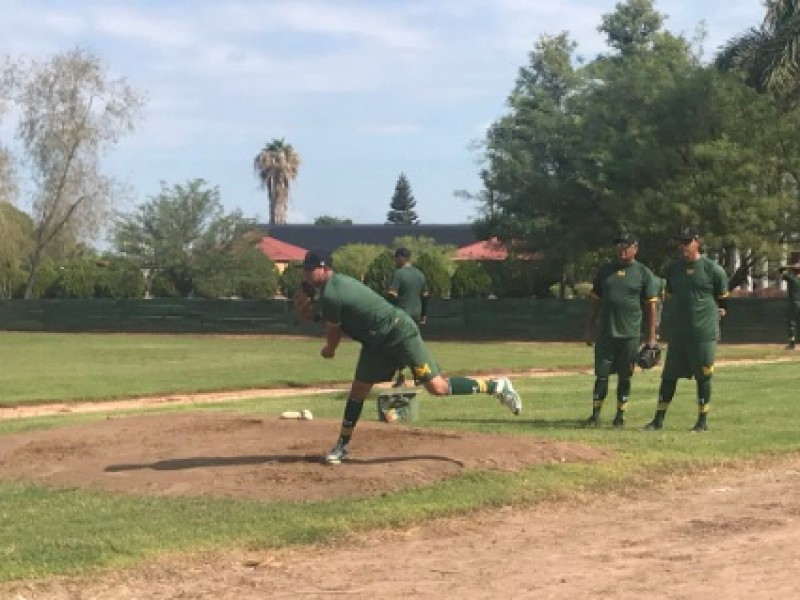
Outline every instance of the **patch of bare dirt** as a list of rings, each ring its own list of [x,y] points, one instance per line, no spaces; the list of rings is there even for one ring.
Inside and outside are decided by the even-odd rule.
[[[51,486],[77,486],[139,494],[213,496],[250,499],[304,501],[378,494],[435,482],[470,469],[516,470],[532,464],[600,460],[605,454],[587,446],[541,440],[528,436],[507,436],[417,428],[401,423],[361,422],[351,447],[351,459],[336,469],[322,463],[322,458],[335,442],[339,427],[339,420],[283,420],[274,416],[256,416],[241,413],[196,412],[133,416],[112,416],[103,420],[57,429],[0,436],[0,479],[25,480]]]

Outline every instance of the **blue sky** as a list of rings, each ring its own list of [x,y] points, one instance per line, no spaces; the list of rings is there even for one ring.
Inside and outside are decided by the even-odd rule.
[[[589,59],[604,49],[602,36],[596,31],[602,15],[613,11],[615,0],[225,0],[126,0],[0,0],[2,52],[39,59],[79,46],[99,56],[114,77],[123,77],[149,101],[135,132],[122,140],[107,162],[107,171],[133,188],[133,205],[159,193],[161,180],[171,185],[201,177],[220,189],[224,206],[263,221],[268,216],[267,199],[252,171],[252,159],[268,140],[284,137],[304,159],[290,200],[289,223],[309,223],[322,214],[349,218],[358,223],[384,223],[397,177],[404,171],[410,181],[421,223],[467,223],[477,214],[474,205],[454,196],[455,190],[480,191],[478,155],[471,145],[483,138],[486,127],[505,112],[505,100],[537,39],[566,30],[579,44],[579,53]],[[761,0],[660,0],[655,7],[667,17],[666,28],[692,39],[701,23],[706,27],[705,56],[709,56],[729,38],[761,22],[764,12]]]

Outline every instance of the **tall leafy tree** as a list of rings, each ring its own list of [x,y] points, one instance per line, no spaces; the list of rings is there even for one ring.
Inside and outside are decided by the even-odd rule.
[[[405,174],[401,173],[398,178],[391,200],[390,206],[390,210],[387,215],[387,224],[410,224],[415,225],[419,223],[418,216],[414,209],[416,204],[411,188],[410,184]]]
[[[664,239],[674,232],[681,222],[680,216],[669,213],[674,200],[664,194],[664,182],[680,176],[685,167],[686,147],[698,139],[704,140],[711,126],[698,122],[680,122],[686,109],[702,99],[676,93],[702,69],[686,40],[662,30],[663,16],[654,9],[651,0],[630,0],[617,5],[616,12],[604,16],[600,28],[611,51],[597,57],[584,68],[590,83],[575,97],[574,105],[581,122],[580,129],[587,159],[577,164],[578,176],[589,189],[593,200],[591,230],[584,232],[593,248],[604,247],[617,231],[632,230],[649,238]],[[683,106],[674,106],[676,97]],[[703,90],[699,88],[691,91],[698,94]]]
[[[285,224],[287,220],[289,200],[291,187],[298,174],[301,161],[300,157],[293,147],[282,138],[270,140],[254,159],[254,169],[262,188],[267,190],[269,202],[269,224]]]
[[[482,195],[493,203],[477,226],[481,236],[522,243],[533,249],[548,248],[547,259],[563,266],[584,251],[589,224],[580,227],[580,216],[589,214],[592,207],[591,191],[577,176],[579,162],[587,159],[580,134],[580,119],[573,109],[574,98],[589,82],[575,65],[575,44],[565,32],[556,36],[543,36],[530,54],[528,64],[521,68],[508,102],[510,112],[496,121],[489,129],[485,145],[486,167],[483,172],[483,179],[487,192]]]
[[[38,271],[50,248],[60,238],[70,237],[79,240],[93,236],[111,216],[110,208],[119,196],[114,180],[102,173],[101,163],[103,152],[117,143],[123,134],[132,130],[145,100],[122,79],[111,79],[97,57],[77,47],[40,63],[35,61],[19,66],[19,83],[14,97],[20,112],[16,133],[29,167],[32,184],[32,215],[34,223],[34,242],[29,261],[25,297],[31,297]]]
[[[629,0],[625,2],[621,2],[616,5],[616,10],[603,16],[600,31],[606,34],[608,45],[617,51],[623,57],[651,50],[663,24],[663,16],[655,10],[652,0]]]
[[[668,211],[672,224],[680,220],[697,224],[704,232],[711,248],[726,251],[718,256],[731,274],[730,286],[739,285],[755,265],[780,253],[781,244],[789,233],[792,215],[798,215],[795,185],[786,185],[792,178],[791,171],[797,172],[798,146],[796,141],[798,117],[785,118],[773,102],[732,78],[722,77],[708,68],[687,84],[671,105],[665,102],[665,109],[683,107],[676,130],[664,129],[662,139],[673,140],[677,130],[698,136],[674,147],[682,158],[680,171],[663,185],[662,191],[670,200]],[[737,267],[731,259],[735,251],[742,258]],[[690,105],[682,98],[690,95],[693,101]]]
[[[531,56],[529,65],[522,69],[509,100],[510,113],[497,120],[486,139],[485,197],[492,202],[480,224],[483,234],[524,242],[544,252],[543,272],[561,272],[562,286],[587,252],[607,250],[608,239],[618,230],[632,230],[648,239],[643,254],[657,269],[671,253],[666,241],[677,228],[688,223],[699,225],[715,248],[753,248],[753,259],[771,252],[780,236],[779,221],[796,212],[781,183],[792,171],[794,148],[791,120],[781,122],[773,108],[736,80],[702,66],[686,40],[661,29],[662,18],[649,0],[629,0],[604,17],[600,30],[605,32],[610,51],[579,67],[572,54],[574,47],[565,34],[540,40]]]
[[[114,241],[118,251],[133,261],[165,290],[172,290],[179,296],[200,295],[231,295],[236,292],[234,282],[238,276],[242,259],[246,264],[253,259],[245,254],[257,241],[257,236],[251,235],[257,225],[251,220],[244,218],[239,210],[225,214],[217,187],[209,187],[203,179],[194,179],[185,184],[169,187],[163,182],[161,192],[133,212],[120,217],[114,228]]]

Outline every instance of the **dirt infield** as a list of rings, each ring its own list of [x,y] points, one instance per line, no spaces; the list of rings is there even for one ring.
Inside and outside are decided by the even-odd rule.
[[[416,428],[398,423],[389,424],[366,421],[360,424],[351,449],[351,460],[337,468],[322,464],[322,456],[332,447],[339,429],[339,420],[283,420],[274,416],[202,411],[194,413],[167,413],[138,416],[117,416],[69,427],[4,436],[0,437],[0,479],[29,481],[52,486],[79,486],[123,492],[169,495],[212,496],[266,500],[307,501],[378,494],[435,482],[470,469],[514,470],[537,463],[592,461],[605,458],[601,450],[578,444],[560,443],[523,436],[506,436]]]

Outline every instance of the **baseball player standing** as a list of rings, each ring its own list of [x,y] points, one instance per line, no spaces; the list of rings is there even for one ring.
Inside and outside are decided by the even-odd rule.
[[[787,313],[788,343],[785,349],[792,350],[796,350],[796,341],[798,320],[800,317],[800,279],[797,274],[800,274],[800,263],[795,264],[778,268],[782,278],[787,284],[787,300],[788,298]]]
[[[720,319],[725,316],[727,310],[728,280],[726,273],[718,264],[700,253],[701,241],[698,230],[692,227],[685,227],[676,238],[680,246],[681,258],[669,265],[666,274],[666,295],[670,306],[671,326],[669,330],[668,348],[659,389],[657,409],[653,420],[644,427],[649,430],[658,430],[662,429],[667,410],[674,396],[679,378],[692,378],[696,379],[698,416],[692,432],[703,432],[707,430],[707,415],[711,398],[711,381],[713,373]]]
[[[518,416],[522,409],[521,399],[508,378],[482,380],[463,377],[444,378],[421,338],[418,326],[406,312],[392,305],[384,298],[354,278],[334,272],[330,257],[323,252],[309,251],[303,261],[304,281],[319,290],[319,313],[325,324],[325,343],[320,353],[326,360],[334,357],[343,335],[347,335],[362,345],[345,408],[339,436],[335,446],[325,458],[327,464],[339,464],[347,458],[350,440],[363,408],[363,403],[376,383],[390,381],[398,365],[410,366],[416,380],[420,381],[429,393],[438,396],[484,393],[494,396],[514,414]]]
[[[649,269],[635,258],[638,251],[638,239],[630,233],[624,233],[614,239],[615,259],[602,266],[594,280],[590,297],[586,324],[585,339],[588,345],[594,344],[594,362],[595,380],[592,399],[592,415],[584,422],[584,426],[599,427],[601,410],[608,392],[610,375],[617,374],[617,408],[613,423],[614,427],[623,427],[624,415],[631,388],[631,381],[641,340],[643,307],[647,325],[647,344],[654,347],[657,343],[656,330],[659,295],[659,281]]]
[[[426,324],[429,292],[425,275],[411,263],[411,251],[404,247],[396,248],[394,255],[396,268],[391,279],[387,295],[389,302],[402,309],[418,324]],[[402,365],[398,370],[398,375],[393,387],[401,387],[405,381]]]

